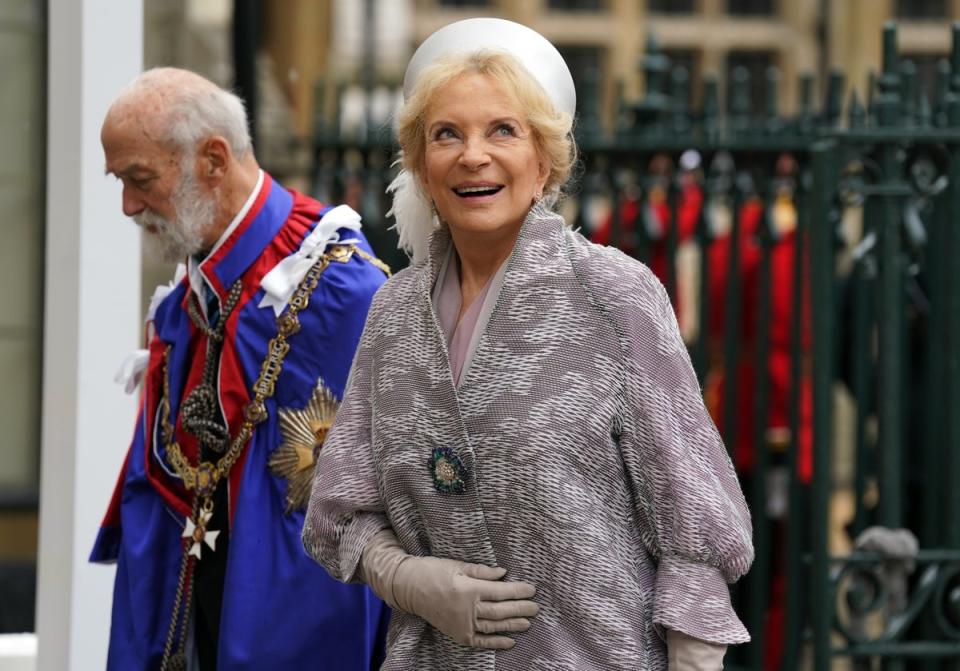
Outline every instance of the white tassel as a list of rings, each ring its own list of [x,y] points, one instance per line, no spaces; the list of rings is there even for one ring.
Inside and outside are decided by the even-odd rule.
[[[405,251],[415,265],[427,257],[430,237],[433,231],[439,227],[433,209],[417,183],[415,176],[405,169],[401,169],[398,175],[387,188],[387,193],[392,195],[392,206],[386,216],[393,216],[396,222],[392,228],[398,232],[398,247]]]

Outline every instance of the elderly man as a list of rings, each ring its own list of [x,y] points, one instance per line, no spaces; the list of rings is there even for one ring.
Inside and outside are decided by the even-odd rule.
[[[315,459],[337,407],[372,296],[389,272],[372,254],[361,232],[358,215],[345,206],[330,208],[282,187],[260,169],[251,149],[244,106],[238,98],[192,72],[167,68],[142,73],[112,104],[100,133],[108,172],[122,181],[122,211],[143,228],[148,254],[183,262],[172,285],[157,289],[147,316],[147,344],[135,372],[142,376],[141,407],[133,440],[91,560],[117,562],[109,659],[110,669],[306,669],[366,670],[380,666],[388,610],[364,586],[338,584],[304,554],[299,540]]]

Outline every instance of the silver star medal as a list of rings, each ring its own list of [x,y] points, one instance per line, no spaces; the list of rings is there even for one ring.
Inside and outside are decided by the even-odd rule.
[[[201,559],[201,546],[204,542],[212,551],[216,550],[215,544],[220,531],[218,530],[208,530],[206,526],[212,516],[212,511],[201,511],[198,516],[199,524],[194,523],[193,519],[187,517],[185,528],[182,534],[182,538],[191,538],[193,542],[187,554],[195,556],[198,560]]]

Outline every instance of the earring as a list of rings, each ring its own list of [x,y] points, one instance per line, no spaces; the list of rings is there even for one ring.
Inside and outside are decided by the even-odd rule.
[[[533,197],[532,204],[535,205],[541,200],[543,195],[541,191],[537,190],[539,191],[536,191]]]

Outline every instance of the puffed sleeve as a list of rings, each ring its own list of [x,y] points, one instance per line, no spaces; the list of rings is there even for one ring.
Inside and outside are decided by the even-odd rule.
[[[336,579],[345,582],[353,581],[360,555],[370,538],[380,530],[389,526],[378,489],[371,442],[371,386],[376,307],[378,302],[375,296],[353,363],[340,409],[319,453],[311,497],[306,513],[302,539],[304,549]]]
[[[620,445],[629,483],[637,506],[641,537],[649,553],[657,560],[653,623],[711,643],[730,644],[749,641],[749,634],[732,609],[728,586],[746,573],[753,560],[751,518],[725,446],[707,412],[669,300],[663,287],[646,267],[634,266],[625,297],[613,311],[621,329],[626,371],[624,414]]]

